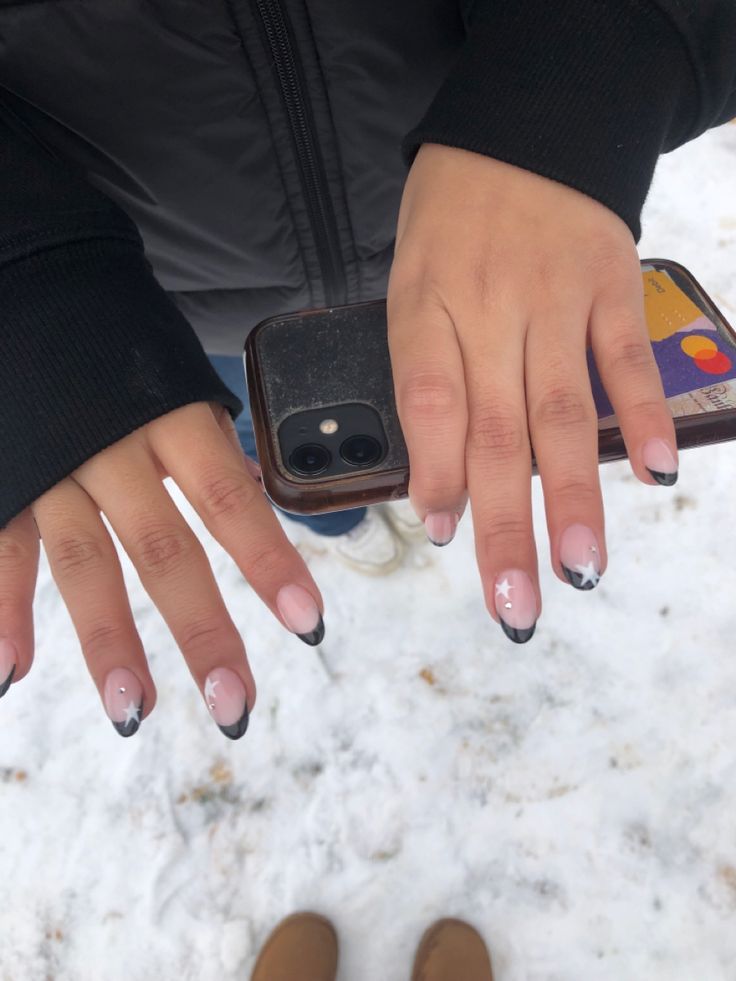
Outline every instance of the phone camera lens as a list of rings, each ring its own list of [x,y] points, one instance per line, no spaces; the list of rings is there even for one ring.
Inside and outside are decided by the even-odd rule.
[[[326,470],[332,459],[329,450],[320,444],[304,444],[294,449],[289,458],[289,466],[296,473],[306,476],[314,476]]]
[[[355,435],[345,440],[340,447],[340,453],[343,459],[349,464],[360,467],[372,466],[379,461],[382,455],[382,446],[378,440],[368,435]]]

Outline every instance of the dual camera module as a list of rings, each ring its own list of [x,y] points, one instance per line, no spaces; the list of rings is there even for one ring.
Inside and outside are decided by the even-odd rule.
[[[384,453],[378,440],[371,436],[358,433],[347,438],[339,445],[339,456],[349,465],[355,467],[369,467],[378,462]],[[289,456],[289,465],[291,470],[300,475],[307,476],[315,476],[326,471],[332,462],[332,454],[326,446],[316,443],[308,443],[296,447]]]
[[[388,450],[388,443],[380,416],[374,407],[366,403],[345,403],[298,411],[288,416],[279,427],[278,435],[282,459],[286,468],[294,476],[304,479],[319,477],[323,479],[354,473],[356,469],[367,469],[375,466],[383,460]]]

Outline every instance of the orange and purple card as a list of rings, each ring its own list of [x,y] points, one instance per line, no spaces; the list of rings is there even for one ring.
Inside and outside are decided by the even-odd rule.
[[[717,326],[673,280],[666,271],[644,266],[642,271],[646,317],[655,358],[660,371],[666,397],[672,401],[673,414],[678,415],[679,396],[698,392],[726,382],[736,400],[736,348],[718,330]],[[600,380],[590,349],[588,359],[593,395],[600,422],[612,422],[613,409]],[[707,411],[709,400],[692,399],[692,412]]]

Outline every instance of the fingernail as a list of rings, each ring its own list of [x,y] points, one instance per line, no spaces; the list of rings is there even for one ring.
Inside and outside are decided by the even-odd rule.
[[[245,687],[238,674],[227,668],[222,667],[211,670],[206,679],[204,693],[206,703],[214,720],[222,732],[231,739],[236,740],[242,737],[247,730],[249,719]]]
[[[589,590],[594,588],[601,577],[600,572],[600,555],[596,538],[592,530],[581,524],[574,524],[567,528],[563,534],[560,543],[560,559],[564,574],[571,585],[580,590]]]
[[[666,486],[671,486],[676,483],[678,475],[678,467],[675,457],[667,443],[662,438],[651,438],[644,445],[642,451],[642,458],[646,468],[657,483]]]
[[[524,643],[531,639],[535,631],[537,616],[537,604],[533,585],[528,575],[520,570],[510,569],[500,574],[495,581],[495,605],[503,630],[507,637],[516,643]]]
[[[17,665],[17,651],[14,645],[8,639],[0,638],[0,697],[4,696],[8,690],[12,682]]]
[[[140,716],[143,705],[143,688],[139,680],[128,668],[117,668],[109,672],[105,680],[103,691],[103,701],[108,715],[115,729],[121,736],[126,737],[132,736],[138,730],[140,723]]]
[[[429,512],[424,519],[424,523],[427,535],[431,543],[437,546],[444,546],[450,543],[453,539],[455,535],[458,523],[458,514],[451,512]]]
[[[310,593],[303,587],[296,585],[289,585],[281,588],[277,595],[276,602],[277,608],[288,629],[297,635],[302,641],[311,646],[316,646],[322,642],[325,632],[324,622],[316,603]]]

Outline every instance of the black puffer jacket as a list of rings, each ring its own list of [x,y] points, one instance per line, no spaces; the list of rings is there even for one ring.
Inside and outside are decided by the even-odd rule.
[[[577,187],[620,213],[638,238],[639,214],[658,156],[736,113],[736,3],[719,0],[250,0],[0,0],[0,526],[99,450],[161,414],[193,401],[218,399],[236,416],[243,407],[212,370],[204,352],[240,354],[246,333],[265,316],[297,309],[356,302],[385,296],[399,202],[408,167],[422,142],[446,143],[497,157]]]

